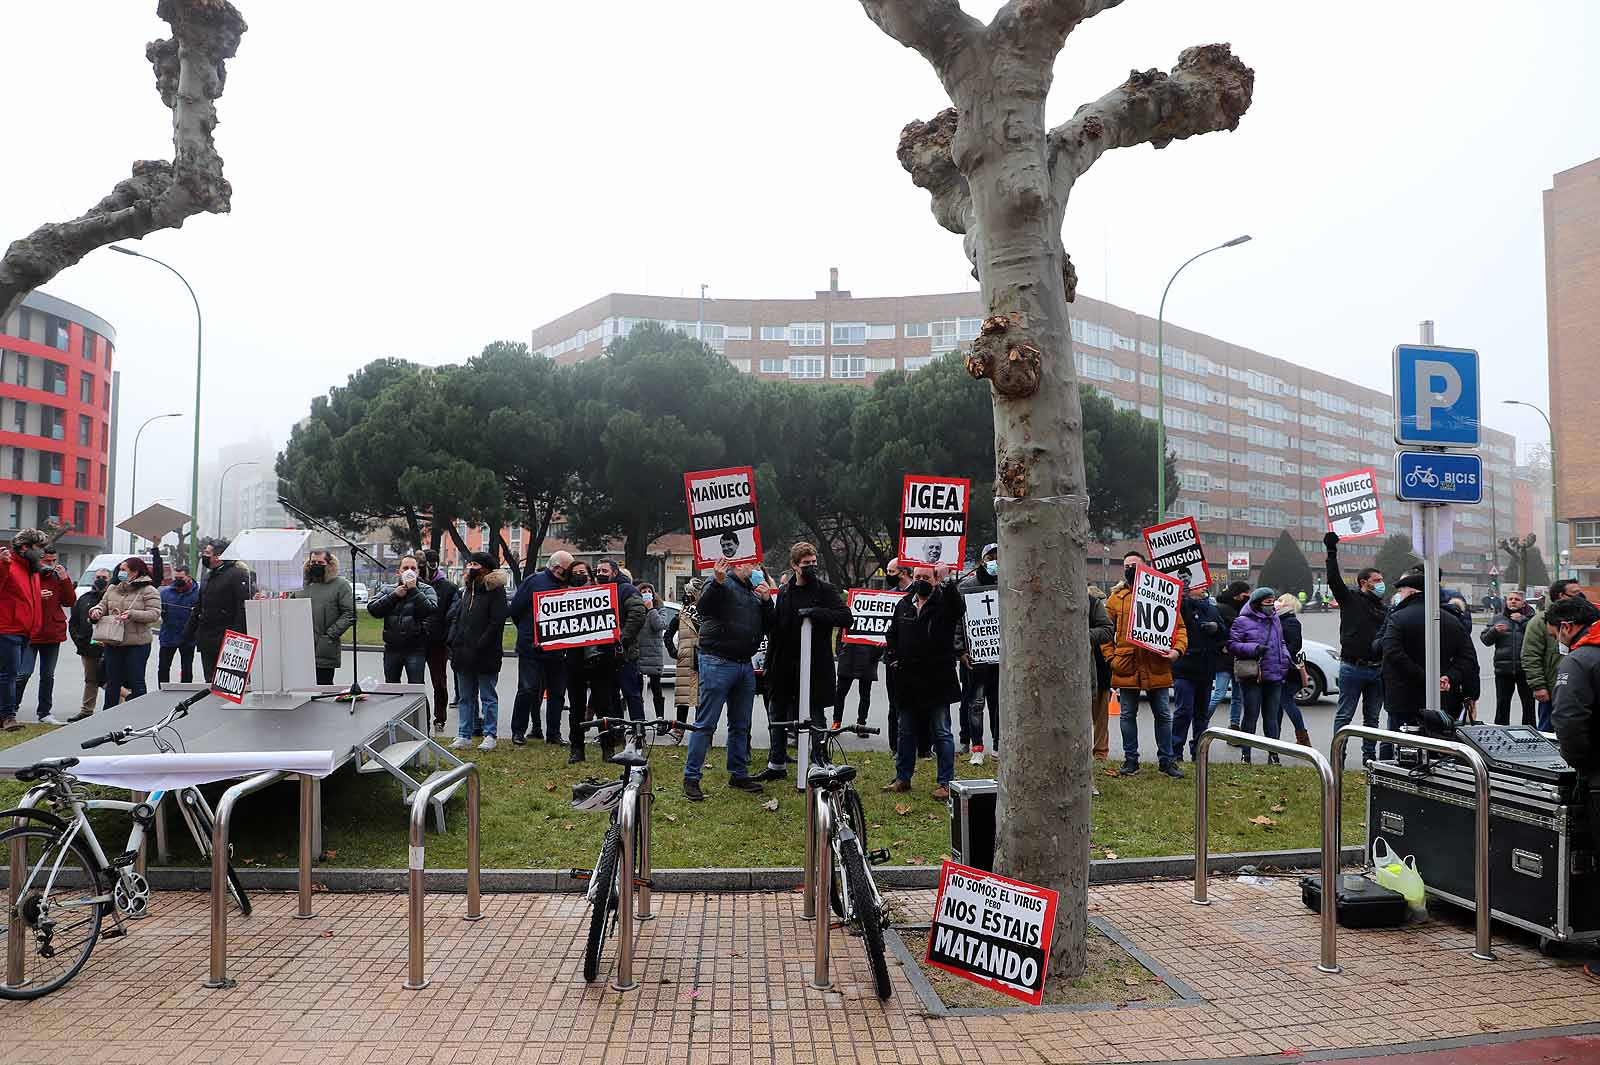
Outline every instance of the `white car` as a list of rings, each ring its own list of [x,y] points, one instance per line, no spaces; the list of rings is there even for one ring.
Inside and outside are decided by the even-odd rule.
[[[353,585],[354,600],[357,605],[365,605],[369,600],[370,593],[367,584],[358,582]]]
[[[1337,695],[1340,661],[1336,648],[1314,640],[1304,639],[1302,645],[1309,682],[1295,693],[1295,702],[1302,706],[1314,704],[1325,695]]]

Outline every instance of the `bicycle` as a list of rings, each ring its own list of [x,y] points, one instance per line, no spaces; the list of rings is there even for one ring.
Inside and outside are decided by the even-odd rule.
[[[624,914],[623,891],[629,892],[626,906],[630,927],[623,931],[623,956],[619,957],[618,991],[631,988],[632,889],[639,888],[647,916],[650,889],[648,807],[641,805],[641,797],[653,802],[649,767],[647,730],[652,729],[660,736],[671,726],[686,731],[702,731],[693,724],[603,717],[584,721],[583,729],[598,729],[604,734],[616,729],[626,729],[625,749],[605,759],[622,768],[617,780],[605,781],[591,778],[573,786],[572,808],[589,812],[609,812],[610,822],[593,870],[572,869],[571,877],[589,881],[585,897],[591,909],[582,973],[586,982],[593,983],[597,978],[605,940]],[[632,834],[632,864],[625,884],[620,866],[625,849],[623,836],[625,819]]]
[[[863,737],[879,734],[881,730],[861,725],[843,725],[832,728],[805,722],[787,722],[771,726],[776,730],[810,731],[814,737],[813,759],[806,779],[818,805],[809,815],[815,817],[827,809],[828,841],[833,857],[828,887],[829,906],[845,925],[856,927],[866,947],[878,999],[886,1000],[892,992],[885,955],[884,929],[892,923],[890,910],[868,869],[889,861],[888,849],[867,849],[867,821],[859,794],[853,785],[858,770],[846,762],[838,737],[847,732]]]
[[[136,862],[166,792],[156,790],[140,803],[90,798],[83,784],[69,772],[80,760],[70,757],[45,759],[14,774],[19,781],[39,784],[29,791],[22,807],[0,811],[0,824],[12,819],[16,825],[0,834],[0,852],[9,856],[11,880],[4,928],[0,935],[8,965],[0,984],[0,999],[22,1000],[39,998],[64,986],[83,968],[100,938],[103,920],[109,913],[115,925],[103,937],[120,938],[128,933],[124,921],[147,917],[151,890],[147,878],[136,870]],[[149,737],[161,753],[174,753],[174,744],[161,733],[170,731],[181,747],[182,737],[172,725],[210,692],[201,691],[177,704],[161,721],[149,726],[117,730],[81,744],[84,750]],[[192,786],[178,790],[178,808],[204,859],[210,863],[214,813],[200,791]],[[124,852],[108,858],[87,815],[94,810],[128,813],[134,823]],[[230,891],[244,917],[251,913],[251,904],[230,862],[226,872]]]
[[[1438,476],[1431,467],[1417,467],[1408,471],[1405,477],[1406,486],[1414,489],[1419,483],[1435,488],[1439,487],[1439,480]]]

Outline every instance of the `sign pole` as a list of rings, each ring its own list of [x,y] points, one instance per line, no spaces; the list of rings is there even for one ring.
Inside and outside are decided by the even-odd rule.
[[[1439,504],[1423,503],[1425,608],[1426,612],[1424,673],[1425,677],[1425,703],[1428,710],[1436,713],[1442,709],[1441,693],[1439,689],[1440,665],[1440,616]],[[1432,320],[1425,320],[1419,323],[1419,343],[1429,346],[1434,345],[1434,324]]]

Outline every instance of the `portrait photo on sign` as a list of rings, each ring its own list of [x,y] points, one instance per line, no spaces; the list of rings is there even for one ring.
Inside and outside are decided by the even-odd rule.
[[[1368,468],[1320,480],[1328,529],[1344,540],[1354,540],[1384,535],[1384,528],[1374,468]]]
[[[696,568],[708,568],[721,561],[731,564],[760,561],[761,543],[755,497],[753,470],[748,466],[690,473],[684,474],[685,494]]]
[[[970,480],[962,478],[950,478],[925,475],[906,475],[903,484],[900,539],[898,553],[902,560],[938,565],[960,566],[964,558],[970,497]]]

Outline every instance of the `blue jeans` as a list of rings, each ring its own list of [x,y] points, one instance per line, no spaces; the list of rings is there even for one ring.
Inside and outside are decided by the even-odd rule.
[[[1553,708],[1552,703],[1540,700],[1537,704],[1537,730],[1547,733],[1553,731],[1553,723],[1552,718]],[[1600,825],[1596,825],[1598,831],[1600,829]]]
[[[1283,683],[1283,688],[1280,698],[1280,703],[1283,715],[1287,716],[1295,729],[1301,732],[1307,731],[1304,719],[1300,708],[1294,697],[1300,686],[1298,673],[1292,673]]]
[[[0,634],[0,722],[10,722],[16,719],[18,711],[18,699],[17,682],[24,650],[28,645],[27,637],[22,635]]]
[[[383,652],[383,665],[386,683],[400,683],[403,668],[407,684],[424,684],[426,661],[426,651],[420,648],[412,651],[392,651],[386,648]]]
[[[1231,697],[1233,685],[1233,676],[1230,669],[1219,671],[1215,674],[1206,716],[1209,722],[1222,699]],[[1230,708],[1229,727],[1237,728],[1240,720],[1241,708],[1239,700],[1230,700]]]
[[[1211,710],[1209,706],[1201,713],[1202,689],[1204,685],[1183,677],[1175,677],[1173,690],[1173,706],[1171,718],[1171,746],[1167,753],[1170,760],[1179,761],[1183,760],[1186,738],[1190,757],[1193,757],[1199,738],[1209,726],[1211,718]]]
[[[472,736],[476,719],[481,719],[484,738],[493,738],[497,736],[498,710],[498,700],[496,688],[499,673],[478,673],[457,671],[457,681],[459,689],[458,712],[458,737],[468,739]]]
[[[566,692],[566,664],[564,654],[546,658],[530,651],[518,652],[518,684],[513,706],[510,735],[516,740],[530,734],[534,739],[545,738],[554,743],[560,742],[560,720]],[[549,728],[541,729],[540,707],[547,694],[553,713],[547,712],[544,719]]]
[[[922,728],[912,726],[913,722],[925,722],[932,737],[932,744],[937,756],[937,785],[946,786],[954,779],[955,744],[951,729],[949,703],[924,706],[902,706],[900,720],[905,726],[897,736],[896,757],[896,779],[909,784],[912,780],[918,757],[918,738]]]
[[[731,778],[738,779],[748,776],[752,713],[756,687],[755,675],[751,663],[730,660],[703,650],[699,652],[699,702],[694,724],[698,730],[690,734],[684,774],[685,781],[699,782],[706,758],[725,705],[728,713],[727,767]]]
[[[636,662],[623,662],[617,673],[617,682],[630,719],[637,721],[644,721],[643,688],[643,677]]]
[[[1256,683],[1242,682],[1237,685],[1238,692],[1242,697],[1243,706],[1242,731],[1255,734],[1258,717],[1263,727],[1262,731],[1269,738],[1278,739],[1281,731],[1281,716],[1280,703],[1284,686],[1284,682],[1264,680]]]
[[[23,648],[16,691],[16,700],[20,707],[28,680],[33,673],[37,662],[39,682],[37,716],[41,720],[52,713],[54,678],[61,644],[30,644]]]
[[[146,695],[147,688],[145,679],[151,648],[149,644],[139,645],[105,646],[102,661],[106,683],[105,709],[109,709],[121,703],[121,689],[125,687],[130,691],[129,700]]]
[[[1361,707],[1363,725],[1370,728],[1378,728],[1383,705],[1384,693],[1381,668],[1344,662],[1340,666],[1338,700],[1334,723],[1335,732],[1351,724],[1359,702]],[[1376,741],[1363,739],[1361,748],[1363,761],[1376,758]]]
[[[1137,718],[1140,689],[1119,689],[1120,721],[1124,759],[1124,764],[1136,765],[1139,761],[1139,738]],[[1173,719],[1168,697],[1170,689],[1158,688],[1146,692],[1154,719],[1157,751],[1161,765],[1167,764],[1173,743],[1172,730]]]

